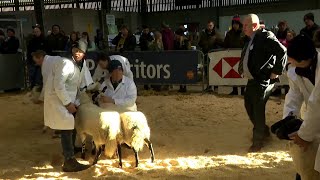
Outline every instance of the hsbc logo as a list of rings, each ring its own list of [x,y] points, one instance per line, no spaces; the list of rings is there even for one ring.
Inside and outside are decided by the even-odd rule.
[[[231,79],[242,78],[240,74],[238,72],[238,65],[240,61],[240,57],[222,57],[219,62],[213,67],[213,71],[217,73],[221,78],[229,78]]]

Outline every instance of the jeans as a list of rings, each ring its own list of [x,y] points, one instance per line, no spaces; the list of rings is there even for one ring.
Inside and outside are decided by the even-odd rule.
[[[65,160],[68,160],[74,158],[74,148],[76,136],[76,131],[75,129],[73,130],[61,130],[61,143],[63,151],[63,153]]]
[[[264,86],[260,84],[254,80],[248,80],[248,85],[247,83],[246,91],[244,97],[245,103],[245,107],[250,120],[254,126],[253,131],[253,142],[259,143],[262,142],[265,137],[266,133],[266,131],[269,131],[268,127],[266,126],[265,107],[274,86],[273,84],[272,84],[268,86]]]

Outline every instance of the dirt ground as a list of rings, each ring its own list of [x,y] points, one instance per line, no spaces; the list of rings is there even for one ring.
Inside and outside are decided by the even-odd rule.
[[[252,134],[252,126],[247,117],[243,104],[243,98],[239,96],[220,96],[209,94],[172,95],[168,96],[138,96],[138,109],[146,114],[151,130],[151,137],[154,147],[156,159],[155,163],[150,163],[149,154],[147,147],[140,154],[140,168],[134,168],[134,153],[128,150],[124,151],[124,169],[117,168],[118,160],[101,157],[98,164],[85,171],[76,173],[63,173],[60,168],[63,161],[60,139],[52,139],[50,133],[42,134],[43,114],[43,109],[41,105],[23,104],[24,94],[0,94],[0,125],[1,129],[0,134],[0,179],[109,179],[168,179],[177,180],[181,179],[248,180],[287,180],[294,179],[295,173],[292,162],[286,147],[287,142],[278,140],[274,135],[261,153],[247,153]],[[283,102],[280,104],[278,100],[269,100],[267,107],[268,126],[281,118]],[[93,159],[88,153],[87,158],[83,163],[91,163]]]

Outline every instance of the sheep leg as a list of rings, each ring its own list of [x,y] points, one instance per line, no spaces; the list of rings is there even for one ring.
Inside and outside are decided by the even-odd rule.
[[[132,148],[134,152],[135,155],[136,165],[135,167],[138,167],[139,163],[138,152],[133,148]]]
[[[84,146],[86,146],[86,142],[84,141],[86,141],[85,139],[82,143],[81,157],[83,159],[85,159],[85,151],[86,147]]]
[[[119,161],[119,167],[122,168],[122,157],[121,146],[119,143],[117,146],[117,150]]]
[[[91,153],[92,155],[96,155],[96,151],[97,149],[95,144],[93,140],[92,143],[92,149]],[[99,147],[99,149],[100,149],[100,148]]]
[[[98,151],[96,154],[95,158],[93,162],[93,165],[97,164],[97,163],[102,151],[102,147],[100,147],[99,146]]]
[[[150,140],[149,139],[145,139],[145,141],[150,151],[151,157],[151,162],[154,163],[154,158],[155,160],[154,156],[154,153],[153,146]]]

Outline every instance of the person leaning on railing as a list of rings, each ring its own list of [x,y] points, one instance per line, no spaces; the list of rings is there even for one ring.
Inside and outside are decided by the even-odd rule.
[[[191,50],[191,44],[189,40],[184,34],[184,33],[183,29],[178,29],[175,33],[174,50]],[[179,93],[180,92],[185,92],[187,91],[186,86],[187,85],[180,85]]]

